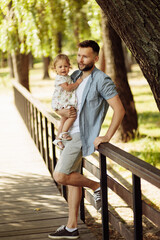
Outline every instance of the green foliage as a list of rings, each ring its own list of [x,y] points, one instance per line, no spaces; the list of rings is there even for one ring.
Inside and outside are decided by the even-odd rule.
[[[17,51],[23,53],[27,53],[31,52],[35,57],[43,55],[46,56],[55,56],[59,51],[59,41],[60,41],[65,52],[67,50],[73,54],[77,47],[77,43],[82,40],[90,38],[97,40],[101,38],[99,23],[100,15],[100,9],[95,1],[79,0],[80,1],[70,0],[7,0],[0,0],[0,49],[7,52]],[[58,39],[60,35],[62,39]]]
[[[142,147],[142,151],[141,152],[135,151],[131,151],[131,155],[132,154],[147,162],[156,167],[157,166],[160,164],[160,158],[159,145],[159,141],[156,141],[156,140],[152,138],[146,137],[141,140]]]
[[[34,0],[30,0],[22,1],[13,0],[11,1],[2,1],[1,24],[0,29],[1,27],[0,34],[0,47],[3,51],[7,51],[12,52],[12,50],[16,51],[20,51],[22,53],[29,53],[30,51],[36,56],[42,55],[46,56],[50,55],[50,51],[54,45],[55,27],[56,27],[53,20],[53,15],[52,11],[53,7],[53,1],[45,0],[40,0],[38,1]]]

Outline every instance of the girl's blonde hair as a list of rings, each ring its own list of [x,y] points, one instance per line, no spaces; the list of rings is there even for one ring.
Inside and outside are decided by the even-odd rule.
[[[66,60],[66,61],[71,68],[71,66],[70,61],[67,55],[63,54],[60,54],[56,56],[51,65],[51,68],[54,69],[56,68],[56,65],[59,60]]]

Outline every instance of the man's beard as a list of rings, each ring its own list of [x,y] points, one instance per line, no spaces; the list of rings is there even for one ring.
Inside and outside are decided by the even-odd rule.
[[[79,65],[78,63],[79,70],[84,71],[88,71],[92,69],[94,65],[95,64],[91,63],[87,65],[83,68],[80,68]]]

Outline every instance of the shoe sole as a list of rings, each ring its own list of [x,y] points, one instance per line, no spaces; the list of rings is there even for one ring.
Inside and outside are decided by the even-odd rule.
[[[49,238],[54,239],[77,239],[81,236],[53,236],[53,237],[49,235],[48,236]]]

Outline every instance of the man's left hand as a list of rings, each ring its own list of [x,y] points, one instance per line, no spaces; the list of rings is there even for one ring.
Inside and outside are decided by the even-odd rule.
[[[95,149],[98,149],[98,146],[102,143],[108,142],[109,140],[110,139],[106,136],[98,136],[100,137],[96,137],[96,140],[95,138],[94,143]]]

